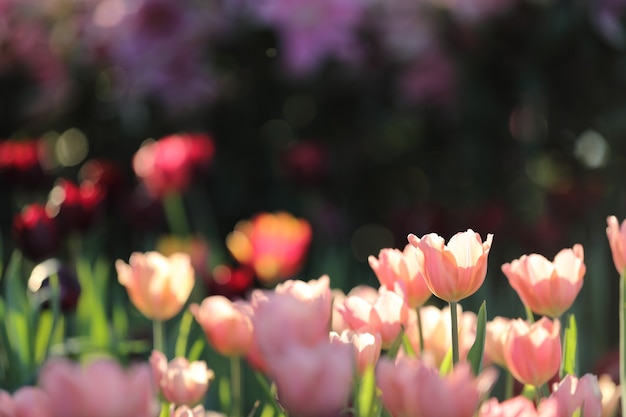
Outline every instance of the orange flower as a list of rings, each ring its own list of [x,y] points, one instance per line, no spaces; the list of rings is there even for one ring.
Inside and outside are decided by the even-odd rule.
[[[503,350],[504,358],[508,369],[517,380],[525,384],[540,386],[549,381],[559,369],[561,360],[560,323],[557,318],[553,321],[544,316],[532,325],[521,319],[516,319],[511,321]]]
[[[385,248],[380,250],[378,259],[372,255],[367,258],[370,266],[375,273],[380,283],[388,289],[402,292],[409,306],[414,309],[421,306],[430,298],[432,294],[425,281],[422,270],[423,268],[424,257],[421,251],[408,243],[403,250]]]
[[[555,257],[552,263],[540,254],[524,255],[518,259],[502,265],[502,270],[508,279],[510,284],[517,293],[524,304],[535,313],[555,318],[560,316],[571,307],[583,285],[583,277],[586,271],[583,248],[581,244],[575,244],[572,249],[563,249]]]
[[[487,240],[483,243],[479,234],[469,229],[465,232],[460,232],[451,238],[447,245],[442,237],[434,233],[428,234],[420,239],[411,233],[408,237],[409,243],[423,252],[424,258],[423,271],[426,282],[432,293],[443,300],[450,302],[456,302],[473,294],[479,289],[485,279],[487,267],[487,260],[493,237],[492,233],[487,235]]]
[[[117,259],[115,264],[119,282],[126,287],[130,299],[137,309],[146,317],[153,320],[167,320],[178,314],[187,301],[194,286],[195,278],[189,255],[180,253],[176,253],[166,257],[157,252],[142,253],[136,252],[130,255],[129,264]]]
[[[622,274],[626,268],[626,220],[620,224],[615,216],[609,216],[607,219],[607,227],[606,231],[610,246],[614,263],[618,273]]]
[[[234,230],[226,238],[227,247],[235,259],[242,264],[252,266],[260,281],[267,285],[292,277],[300,270],[310,243],[312,233],[310,224],[306,220],[297,218],[286,212],[278,212],[276,213],[261,213],[249,220],[238,222]]]

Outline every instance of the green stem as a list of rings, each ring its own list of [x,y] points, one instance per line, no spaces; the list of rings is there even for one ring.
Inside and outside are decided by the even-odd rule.
[[[242,411],[243,407],[242,400],[242,382],[241,361],[241,357],[237,356],[231,356],[230,359],[231,403],[232,408],[231,417],[242,417]]]
[[[458,323],[457,308],[458,302],[454,301],[449,302],[451,317],[452,343],[452,360],[453,368],[459,361],[459,352],[458,329]]]
[[[163,353],[167,356],[165,351],[164,334],[164,325],[163,321],[159,320],[153,320],[153,349],[154,349]]]
[[[621,400],[622,404],[622,410],[626,410],[626,270],[624,270],[620,276],[619,281],[619,374],[620,388],[622,392]]]
[[[172,192],[165,196],[163,200],[164,209],[170,230],[175,234],[181,236],[190,236],[190,229],[186,219],[186,213],[182,197],[179,193]]]
[[[421,317],[420,313],[421,307],[416,308],[417,316],[417,320],[418,332],[420,351],[420,357],[422,356],[424,349],[424,343],[423,330]]]
[[[530,324],[534,323],[535,319],[534,318],[534,314],[531,309],[528,306],[524,305],[528,323]]]
[[[505,385],[504,399],[506,400],[511,398],[513,397],[514,389],[514,379],[511,373],[507,370],[506,374]]]

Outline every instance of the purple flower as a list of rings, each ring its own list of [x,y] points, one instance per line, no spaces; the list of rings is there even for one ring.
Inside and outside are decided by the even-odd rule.
[[[280,43],[278,53],[283,56],[284,63],[288,71],[295,75],[307,75],[318,69],[326,58],[333,58],[347,62],[353,62],[358,59],[359,46],[356,36],[356,32],[363,16],[365,4],[362,0],[258,0],[251,6],[257,18],[277,31]]]

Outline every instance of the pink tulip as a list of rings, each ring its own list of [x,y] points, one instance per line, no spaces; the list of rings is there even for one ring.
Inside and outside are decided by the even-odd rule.
[[[227,417],[225,414],[213,411],[206,411],[203,406],[199,405],[192,409],[184,405],[177,408],[173,403],[170,408],[169,416],[172,417]]]
[[[207,368],[205,361],[195,361],[190,363],[185,357],[178,357],[172,360],[168,363],[167,359],[163,353],[158,351],[154,350],[150,358],[150,363],[152,367],[152,374],[155,385],[163,395],[167,401],[180,405],[193,405],[198,403],[204,396],[208,390],[210,381],[214,378],[214,372]]]
[[[601,417],[602,413],[602,397],[598,383],[597,376],[590,374],[586,374],[580,378],[571,375],[567,375],[562,379],[560,383],[554,384],[553,392],[550,397],[557,399],[559,413],[554,417],[571,417],[575,411],[580,408],[584,417]]]
[[[380,356],[382,341],[379,333],[374,334],[366,332],[355,332],[347,330],[339,334],[335,332],[330,332],[330,342],[350,345],[354,350],[357,369],[361,375],[365,372],[368,367],[375,366]]]
[[[506,364],[503,351],[508,329],[511,319],[504,317],[498,316],[486,323],[485,344],[485,350],[484,350],[486,361],[490,363],[493,363],[505,368]]]
[[[253,310],[252,321],[254,329],[254,341],[257,345],[259,351],[254,354],[262,358],[261,363],[267,363],[274,357],[283,353],[291,344],[310,346],[316,345],[321,341],[328,339],[331,316],[330,295],[324,292],[319,298],[314,297],[307,300],[288,292],[256,291],[252,294],[251,306]]]
[[[219,353],[225,356],[238,356],[247,354],[251,347],[253,336],[253,332],[250,307],[248,303],[241,301],[233,302],[223,296],[215,295],[205,298],[200,305],[194,303],[189,307],[195,318],[202,328],[211,346]]]
[[[521,319],[511,320],[503,351],[507,368],[518,381],[538,387],[549,381],[559,370],[561,359],[560,323],[558,319],[551,320],[545,316],[531,325]]]
[[[487,370],[478,377],[474,377],[468,363],[459,363],[450,374],[442,376],[437,368],[426,365],[420,358],[400,357],[395,363],[388,358],[381,358],[376,369],[376,376],[377,384],[382,393],[382,402],[394,417],[472,417],[477,410],[481,400],[492,387],[497,375],[493,369]]]
[[[523,396],[516,396],[500,403],[496,398],[491,398],[482,405],[477,417],[557,417],[557,406],[555,402],[551,401],[544,401],[537,411],[534,402]]]
[[[626,268],[626,220],[620,224],[615,216],[609,216],[607,219],[607,228],[606,230],[607,236],[611,250],[614,263],[619,274],[622,274]]]
[[[534,402],[523,396],[518,396],[509,399],[501,403],[500,404],[496,398],[491,398],[482,405],[479,412],[478,417],[538,417]]]
[[[586,271],[583,248],[581,244],[575,244],[572,249],[563,249],[555,257],[553,263],[538,254],[524,255],[518,259],[502,265],[502,270],[508,279],[510,284],[517,293],[524,304],[534,312],[540,315],[544,315],[555,318],[560,316],[571,307],[583,285],[583,277]]]
[[[421,251],[408,243],[402,251],[395,249],[381,249],[379,253],[379,257],[369,256],[368,261],[370,266],[373,270],[382,286],[392,291],[397,291],[403,294],[408,305],[414,309],[421,306],[430,298],[432,294],[426,283],[422,272],[423,268],[424,257]]]
[[[276,384],[278,400],[292,417],[336,417],[347,407],[352,387],[354,354],[352,347],[341,344],[334,344],[326,340],[313,346],[295,345],[290,345],[283,354],[274,358],[268,365],[268,373]]]
[[[483,243],[479,234],[469,229],[465,232],[459,232],[451,238],[447,245],[442,237],[434,233],[428,234],[420,239],[411,233],[408,237],[409,243],[420,250],[424,256],[423,272],[426,283],[431,292],[441,299],[450,302],[456,302],[473,294],[480,288],[486,276],[487,260],[493,237],[492,233],[487,235],[487,240]]]
[[[60,358],[50,360],[43,366],[40,375],[40,385],[47,393],[52,403],[53,417],[153,417],[158,414],[159,406],[153,387],[150,366],[146,364],[136,365],[124,370],[116,361],[109,359],[102,359],[94,360],[84,367],[65,359]]]
[[[389,348],[400,332],[402,328],[407,326],[409,318],[409,310],[408,306],[402,297],[394,292],[381,287],[379,295],[373,304],[363,298],[356,296],[349,296],[344,300],[343,304],[336,307],[342,316],[349,328],[354,331],[364,331],[372,333],[377,333],[381,334],[383,349]]]
[[[136,252],[130,255],[129,264],[117,259],[115,264],[120,284],[125,286],[131,301],[140,312],[149,319],[158,320],[167,320],[177,315],[189,298],[195,282],[194,272],[189,254],[176,253],[166,257],[157,252],[142,253]]]
[[[12,395],[5,391],[0,390],[0,417],[53,417],[52,405],[47,393],[38,387],[25,386],[15,391]]]
[[[328,275],[323,275],[318,279],[314,279],[307,282],[300,280],[288,280],[275,286],[275,293],[280,294],[287,293],[292,295],[303,302],[308,303],[316,303],[321,310],[328,311],[330,315],[332,300],[332,293],[330,287],[330,279]]]
[[[451,317],[449,305],[441,309],[434,306],[424,306],[419,310],[422,321],[422,327],[424,342],[423,356],[432,362],[436,368],[440,366],[448,353],[451,349],[452,344],[451,337]],[[466,359],[468,353],[476,338],[476,326],[477,318],[476,314],[470,311],[463,312],[461,306],[457,304],[457,312],[459,332],[459,356],[462,361]],[[412,316],[406,331],[407,336],[415,352],[420,352],[420,347],[416,316]]]

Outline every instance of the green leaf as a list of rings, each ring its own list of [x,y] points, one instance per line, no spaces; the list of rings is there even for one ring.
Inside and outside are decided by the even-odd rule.
[[[404,333],[402,337],[402,343],[403,349],[409,358],[410,357],[416,357],[416,353],[406,333]]]
[[[373,414],[376,392],[375,373],[375,367],[369,364],[361,377],[358,385],[357,404],[358,409],[357,417],[371,417]]]
[[[192,322],[193,322],[193,315],[189,309],[186,309],[183,314],[180,320],[179,330],[175,346],[175,357],[182,357],[186,356],[187,345]]]
[[[76,313],[77,321],[81,334],[88,335],[92,344],[103,347],[109,346],[111,341],[109,328],[104,301],[106,298],[106,293],[98,281],[103,279],[100,275],[104,271],[103,267],[98,267],[98,274],[95,274],[88,262],[86,258],[78,258],[76,265],[77,274],[81,287],[81,296],[78,303]]]
[[[440,366],[439,373],[443,376],[451,372],[453,368],[452,353],[452,348],[450,348],[447,353],[442,362]]]
[[[21,375],[26,375],[30,370],[32,363],[33,342],[31,344],[31,338],[29,318],[30,307],[26,295],[26,288],[19,274],[20,270],[22,257],[20,252],[16,250],[13,252],[7,268],[5,279],[6,302],[5,323],[10,348],[16,355]]]
[[[231,410],[231,405],[232,401],[230,389],[230,380],[228,376],[222,376],[218,381],[218,393],[220,404],[221,410]]]
[[[393,341],[391,346],[387,352],[387,357],[391,359],[395,359],[401,346],[403,342],[404,330],[403,326],[394,341]]]
[[[574,375],[578,375],[577,352],[577,325],[574,314],[570,314],[567,326],[564,332],[563,339],[563,355],[561,364],[560,377],[563,378],[566,374]]]
[[[486,301],[483,301],[478,313],[476,333],[476,338],[468,353],[467,359],[471,366],[474,375],[478,375],[482,369],[482,364],[484,353],[486,329]]]
[[[263,396],[266,400],[266,404],[271,406],[274,412],[273,416],[280,417],[285,417],[286,415],[276,400],[276,397],[274,392],[266,378],[261,372],[255,370],[254,374],[257,381],[261,389]]]

